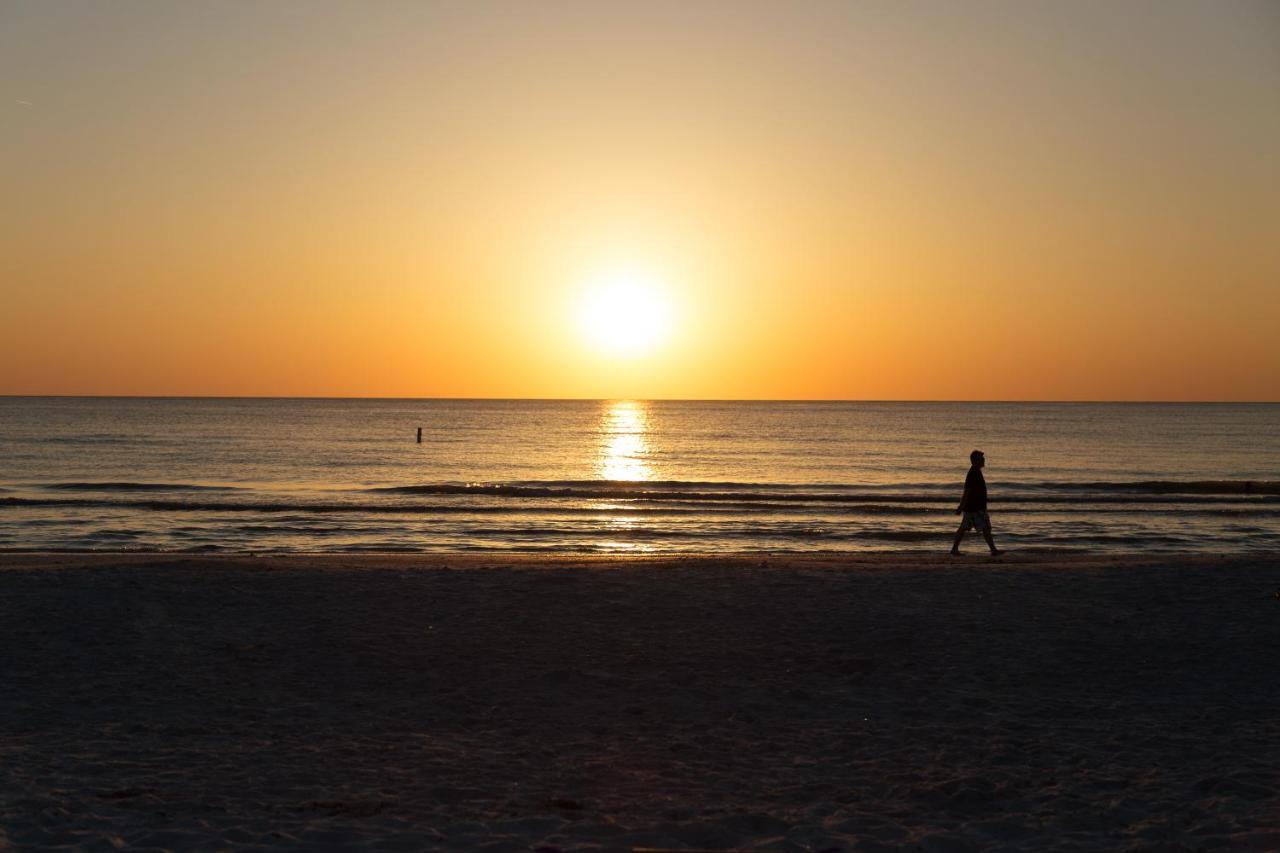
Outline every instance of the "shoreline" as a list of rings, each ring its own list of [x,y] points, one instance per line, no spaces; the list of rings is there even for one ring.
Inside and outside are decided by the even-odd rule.
[[[1280,558],[1276,555],[984,555],[915,554],[627,556],[566,554],[344,554],[0,553],[0,705],[0,849],[102,849],[631,850],[635,848],[805,850],[1276,849],[1280,843],[1280,689],[1270,662],[1280,644]]]
[[[793,564],[821,565],[831,568],[882,563],[891,566],[933,567],[956,563],[977,562],[1025,567],[1048,564],[1074,565],[1116,563],[1131,565],[1233,562],[1280,561],[1280,550],[1201,552],[1095,551],[1043,548],[1007,549],[994,556],[979,549],[980,539],[957,558],[948,554],[946,549],[865,551],[806,551],[662,552],[658,553],[610,552],[474,550],[464,551],[230,551],[208,552],[151,550],[44,550],[0,549],[0,568],[39,569],[36,563],[54,561],[85,565],[133,559],[196,561],[318,561],[324,563],[338,561],[380,563],[416,562],[429,569],[442,562],[528,565],[541,563],[645,565],[667,563],[682,565],[712,563],[751,566],[765,560],[784,568]]]

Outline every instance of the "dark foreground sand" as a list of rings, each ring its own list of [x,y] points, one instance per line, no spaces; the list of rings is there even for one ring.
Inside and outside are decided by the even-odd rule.
[[[1273,558],[938,559],[900,558],[597,560],[570,558],[42,556],[0,554],[0,846],[19,850],[228,849],[511,850],[673,848],[790,850],[1149,849],[1280,849],[1280,560]]]

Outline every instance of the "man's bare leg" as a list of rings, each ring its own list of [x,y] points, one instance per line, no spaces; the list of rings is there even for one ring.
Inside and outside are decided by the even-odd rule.
[[[992,555],[997,555],[1002,553],[996,546],[993,540],[991,530],[988,528],[982,531],[984,537],[990,549]]]
[[[962,524],[957,530],[952,548],[950,553],[953,555],[958,555],[961,553],[959,549],[962,540],[966,532],[966,527]]]

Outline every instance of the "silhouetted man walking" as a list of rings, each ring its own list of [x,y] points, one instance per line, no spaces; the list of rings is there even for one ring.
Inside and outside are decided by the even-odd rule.
[[[984,454],[977,449],[970,454],[971,466],[966,477],[963,494],[956,512],[962,514],[962,519],[951,550],[951,555],[960,555],[960,544],[966,532],[975,527],[980,530],[993,556],[1001,553],[993,541],[990,520],[987,510],[987,489],[982,471],[985,464]]]

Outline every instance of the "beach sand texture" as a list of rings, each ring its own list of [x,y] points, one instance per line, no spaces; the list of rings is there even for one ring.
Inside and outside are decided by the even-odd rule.
[[[362,556],[216,557],[0,555],[0,849],[220,849],[514,850],[671,848],[790,850],[1280,849],[1280,558],[936,558],[909,557],[676,559]]]

